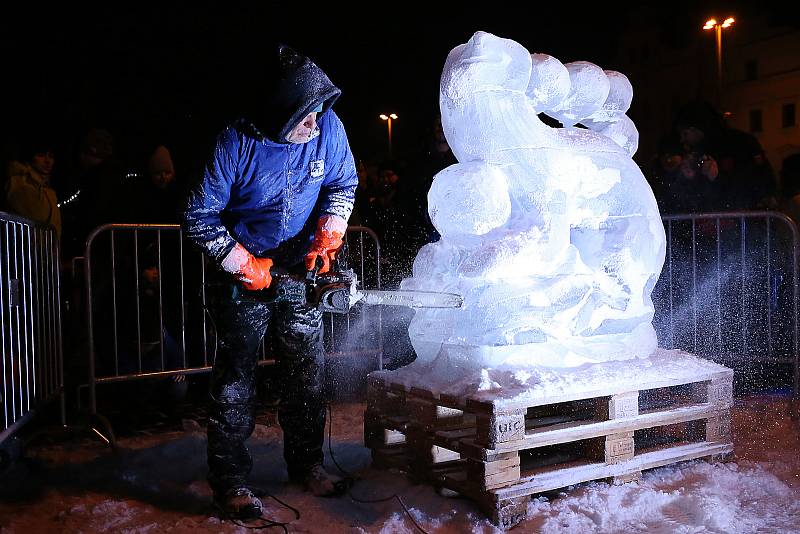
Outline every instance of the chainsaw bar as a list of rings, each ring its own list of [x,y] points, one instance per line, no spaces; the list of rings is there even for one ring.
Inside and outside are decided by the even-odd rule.
[[[365,304],[374,305],[379,305],[402,306],[414,308],[460,308],[463,304],[463,299],[461,295],[449,293],[407,290],[396,290],[392,291],[386,290],[358,290],[360,296],[359,301]]]

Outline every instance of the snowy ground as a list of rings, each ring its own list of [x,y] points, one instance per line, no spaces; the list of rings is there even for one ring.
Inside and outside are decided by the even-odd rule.
[[[572,533],[662,532],[697,533],[800,532],[800,427],[797,403],[782,395],[760,395],[738,399],[734,411],[735,461],[721,466],[698,461],[647,471],[640,482],[617,487],[601,483],[586,483],[529,503],[532,518],[514,530],[523,532]],[[134,433],[119,439],[120,449],[116,454],[85,435],[66,440],[30,442],[28,462],[16,463],[0,476],[0,533],[99,532],[132,533],[222,533],[251,531],[215,517],[205,482],[205,440],[200,420],[187,419],[179,426]],[[399,495],[421,526],[429,533],[488,532],[497,531],[467,499],[441,497],[428,486],[411,484],[402,473],[371,470],[369,452],[362,445],[362,403],[333,404],[333,452],[340,465],[360,476],[351,494],[361,500]],[[360,504],[349,498],[318,500],[285,483],[286,477],[281,456],[281,435],[270,416],[262,416],[250,446],[256,461],[252,481],[299,510],[301,517],[290,524],[289,532],[326,532],[402,533],[416,530],[396,500],[372,504]],[[287,521],[293,520],[293,513],[268,499],[270,516]]]

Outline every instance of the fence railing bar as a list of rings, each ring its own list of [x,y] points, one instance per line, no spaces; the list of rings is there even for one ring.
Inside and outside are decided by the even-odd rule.
[[[2,240],[0,240],[0,247],[5,248],[5,254],[6,266],[4,270],[2,258],[0,258],[0,332],[10,331],[10,305],[9,303],[8,319],[6,316],[6,310],[7,300],[10,299],[10,288],[9,284],[10,278],[8,266],[9,256],[7,249],[8,237],[8,222],[0,219],[0,224],[3,228]],[[7,362],[10,357],[11,351],[10,345],[7,351],[7,337],[10,342],[10,336],[1,335],[0,338],[0,379],[2,379],[2,399],[9,399],[6,377],[8,369]],[[2,402],[3,414],[2,429],[10,427],[11,423],[11,418],[8,412],[8,402]]]
[[[186,353],[186,333],[185,296],[184,263],[183,236],[183,232],[181,228],[178,232],[179,262],[179,271],[180,299],[181,341],[182,365],[185,369],[187,366]]]
[[[143,367],[143,362],[141,330],[142,319],[141,318],[141,290],[140,269],[139,246],[139,232],[137,228],[133,232],[134,264],[134,289],[136,328],[136,348],[138,371],[142,373]],[[115,374],[119,374],[118,365],[117,361],[117,365]]]
[[[111,279],[112,301],[113,346],[115,367],[115,372],[119,374],[119,356],[118,349],[119,345],[118,334],[117,298],[116,293],[116,269],[115,246],[115,234],[113,230],[110,233],[110,238],[111,246],[110,250],[111,264]]]
[[[163,276],[161,252],[161,229],[156,230],[157,236],[157,243],[156,247],[157,253],[157,266],[158,274],[157,279],[158,289],[158,293],[159,341],[160,358],[161,364],[160,370],[166,371],[164,345],[165,345],[164,330],[163,305],[163,297],[162,280]]]

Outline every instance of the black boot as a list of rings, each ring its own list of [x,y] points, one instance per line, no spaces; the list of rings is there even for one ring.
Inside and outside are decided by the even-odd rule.
[[[304,473],[291,473],[290,479],[294,482],[300,484],[308,491],[314,495],[320,497],[332,497],[339,496],[345,493],[347,489],[347,484],[345,480],[326,471],[322,464],[317,464]]]
[[[214,499],[215,505],[228,517],[232,519],[254,519],[262,516],[263,508],[263,503],[246,487],[232,488],[223,494],[215,494]]]

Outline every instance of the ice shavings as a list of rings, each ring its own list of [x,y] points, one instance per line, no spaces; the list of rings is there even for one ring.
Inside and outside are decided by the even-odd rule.
[[[739,398],[732,410],[736,461],[725,465],[694,461],[643,472],[641,481],[618,486],[597,482],[569,487],[558,493],[534,497],[528,505],[528,518],[511,532],[540,532],[548,534],[649,532],[660,533],[800,533],[800,491],[798,487],[800,435],[796,421],[796,404],[789,395]],[[205,439],[198,435],[161,431],[149,435],[119,436],[119,453],[112,458],[99,442],[88,440],[64,444],[50,440],[35,440],[25,454],[38,461],[35,470],[13,461],[0,486],[0,530],[11,532],[190,532],[194,534],[242,533],[247,529],[214,516],[206,474]],[[332,449],[340,466],[359,477],[350,494],[364,499],[400,495],[418,523],[430,534],[499,534],[471,498],[444,499],[426,484],[412,484],[404,474],[370,467],[370,452],[363,444],[364,403],[333,403]],[[290,532],[363,533],[412,533],[416,529],[395,500],[371,504],[358,503],[349,498],[329,499],[321,507],[319,499],[286,481],[280,430],[275,424],[268,432],[256,432],[249,443],[255,462],[251,482],[302,511],[299,521],[289,511],[268,498],[266,516],[290,522]],[[326,445],[326,465],[330,462]]]

